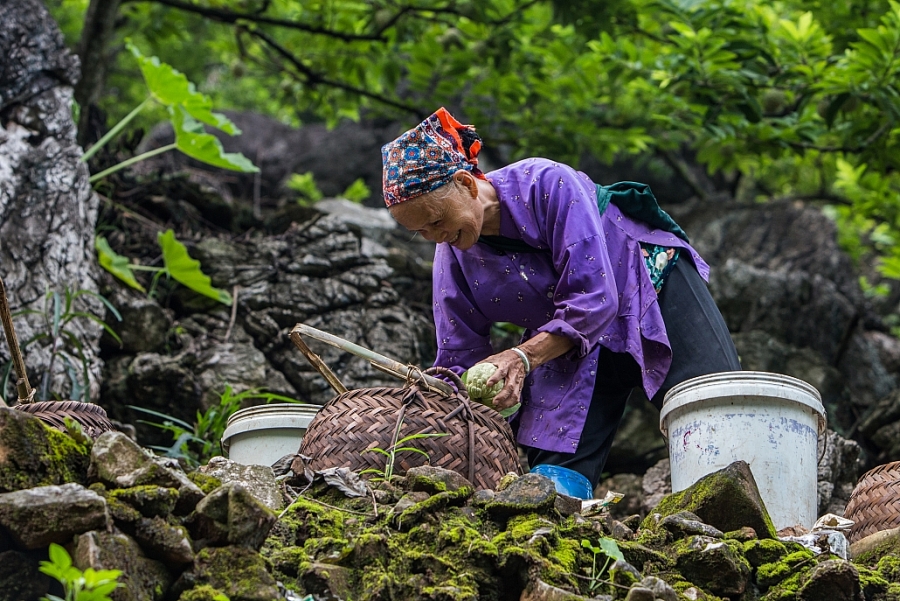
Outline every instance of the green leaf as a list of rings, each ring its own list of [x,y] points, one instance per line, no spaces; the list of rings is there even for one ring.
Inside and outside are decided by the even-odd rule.
[[[95,248],[98,254],[98,260],[101,266],[116,277],[130,286],[142,292],[146,292],[145,288],[136,280],[134,272],[130,269],[130,262],[126,257],[119,255],[113,251],[105,237],[97,236],[95,239]]]
[[[48,550],[50,561],[57,567],[64,570],[72,566],[72,561],[70,556],[66,549],[60,545],[55,543],[51,543]]]
[[[507,418],[516,413],[521,407],[521,403],[516,403],[516,404],[508,408],[499,411],[499,413],[502,417]]]
[[[127,41],[126,45],[138,61],[139,66],[148,88],[155,100],[168,107],[179,105],[195,119],[219,129],[231,135],[236,135],[242,133],[225,115],[212,112],[212,102],[210,98],[196,90],[194,84],[188,81],[187,77],[169,65],[160,61],[157,57],[145,57],[131,41]]]
[[[615,540],[607,537],[604,537],[599,540],[600,549],[608,556],[618,561],[624,561],[624,556],[620,550]]]
[[[255,173],[260,170],[248,159],[239,153],[226,153],[218,139],[211,134],[205,132],[201,123],[191,116],[182,105],[169,107],[176,138],[176,147],[185,154],[195,159],[210,165],[231,170],[248,173]]]
[[[165,269],[173,279],[198,293],[230,306],[232,302],[231,296],[227,291],[212,287],[210,278],[201,271],[199,261],[190,257],[185,246],[176,239],[172,230],[158,234],[158,242],[162,250]]]

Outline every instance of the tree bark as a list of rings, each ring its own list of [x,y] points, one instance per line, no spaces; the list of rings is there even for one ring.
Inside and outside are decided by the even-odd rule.
[[[78,142],[84,147],[89,141],[89,120],[92,106],[96,104],[99,97],[103,90],[109,61],[107,50],[114,33],[115,24],[121,0],[91,0],[86,14],[84,26],[77,51],[82,67],[82,76],[75,88],[75,98],[81,107],[78,128]]]

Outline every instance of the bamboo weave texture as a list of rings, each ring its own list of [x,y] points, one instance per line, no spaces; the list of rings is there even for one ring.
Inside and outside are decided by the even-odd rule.
[[[87,435],[94,440],[104,432],[115,429],[103,408],[95,404],[76,401],[40,401],[38,402],[16,404],[13,408],[36,416],[50,426],[61,431],[65,431],[65,417],[69,417],[79,423]]]
[[[394,472],[401,475],[409,468],[427,464],[456,471],[470,479],[477,489],[494,489],[502,476],[509,472],[521,474],[521,468],[512,431],[508,424],[495,410],[461,396],[446,397],[413,386],[409,388],[367,388],[348,391],[333,398],[316,415],[303,438],[299,452],[312,458],[310,467],[316,471],[333,467],[347,467],[355,471],[367,469],[384,470],[386,458],[382,453],[364,451],[375,448],[390,450],[398,420],[405,401],[408,407],[403,411],[401,428],[397,439],[420,433],[447,433],[447,436],[412,440],[402,445],[422,449],[429,457],[410,451],[396,453]]]
[[[853,543],[871,534],[900,526],[900,460],[876,467],[862,475],[851,495],[844,513],[845,517],[855,522],[849,533],[849,541]]]

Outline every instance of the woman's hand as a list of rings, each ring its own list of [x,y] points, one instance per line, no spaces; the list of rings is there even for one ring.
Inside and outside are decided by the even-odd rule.
[[[482,361],[496,365],[497,369],[487,381],[488,388],[500,381],[504,380],[504,385],[500,392],[493,398],[493,407],[499,411],[511,407],[520,401],[522,391],[526,374],[524,363],[519,355],[513,350],[507,350],[491,356]]]
[[[493,406],[499,411],[511,407],[520,401],[521,394],[527,374],[524,361],[515,350],[510,349],[489,357],[484,360],[497,366],[497,370],[487,381],[487,387],[492,386],[501,380],[505,380],[503,389],[494,397]],[[516,347],[527,356],[531,371],[542,364],[567,352],[574,346],[573,342],[565,337],[545,332],[541,332]]]

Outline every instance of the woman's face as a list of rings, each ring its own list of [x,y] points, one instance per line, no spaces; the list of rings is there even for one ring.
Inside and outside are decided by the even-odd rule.
[[[466,250],[472,247],[477,241],[483,227],[484,211],[478,199],[477,186],[456,185],[451,181],[448,190],[440,189],[436,194],[432,193],[391,207],[390,212],[397,222],[409,230],[419,234],[427,240],[439,243],[447,243],[461,250]]]

